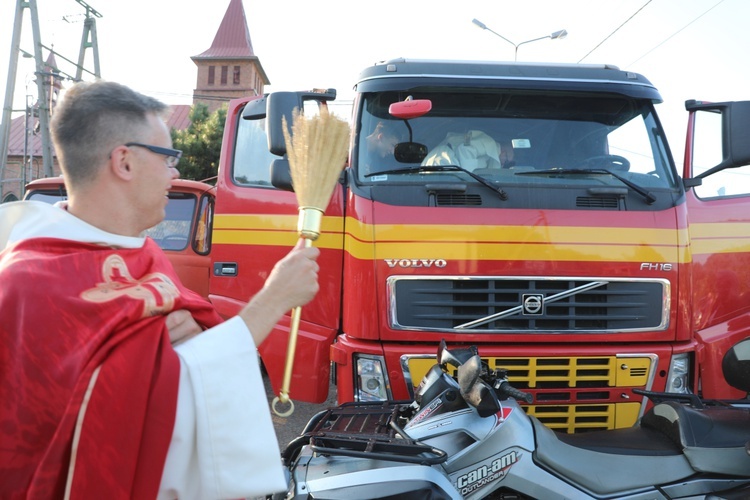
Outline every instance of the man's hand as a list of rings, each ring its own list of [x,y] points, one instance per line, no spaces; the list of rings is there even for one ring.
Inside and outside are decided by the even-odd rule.
[[[261,291],[266,299],[273,300],[274,304],[278,306],[283,314],[296,307],[305,305],[311,301],[319,290],[318,277],[319,266],[316,261],[321,251],[314,247],[304,248],[304,240],[300,239],[294,248],[274,266]]]
[[[185,341],[201,333],[202,329],[197,323],[189,311],[185,309],[174,311],[166,316],[166,325],[169,331],[170,340],[173,346]]]
[[[304,247],[304,240],[300,239],[295,247],[275,265],[263,287],[240,312],[240,317],[244,320],[253,336],[257,347],[264,340],[278,321],[288,312],[296,307],[305,305],[313,299],[319,290],[318,277],[319,266],[316,261],[321,251],[314,247]]]

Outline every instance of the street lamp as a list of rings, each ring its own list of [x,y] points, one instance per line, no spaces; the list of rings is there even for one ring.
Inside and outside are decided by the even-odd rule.
[[[483,30],[487,30],[514,46],[515,50],[515,56],[514,60],[517,61],[517,57],[518,47],[521,45],[548,38],[553,40],[558,39],[562,39],[566,37],[568,33],[565,29],[560,30],[554,32],[549,35],[529,40],[524,41],[517,44],[511,41],[488,27],[484,23],[474,18],[471,22]]]

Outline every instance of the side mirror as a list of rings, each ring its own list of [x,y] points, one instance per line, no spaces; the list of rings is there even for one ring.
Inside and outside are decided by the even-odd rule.
[[[747,139],[747,134],[750,129],[750,101],[709,103],[690,100],[685,103],[686,110],[692,113],[700,112],[717,113],[721,115],[721,161],[716,165],[700,174],[684,180],[684,184],[687,188],[701,185],[701,179],[727,168],[734,168],[750,164],[750,143]],[[701,137],[697,137],[694,129],[692,138],[694,147],[697,142],[702,140]],[[692,116],[693,124],[697,116]]]
[[[291,175],[289,160],[285,158],[283,159],[276,159],[272,160],[270,167],[271,184],[276,188],[292,192],[294,192]]]
[[[295,92],[276,92],[268,95],[267,114],[267,122],[268,148],[271,153],[278,156],[283,156],[287,153],[284,132],[284,118],[285,118],[288,131],[291,132],[294,109],[301,109],[302,104],[299,94]]]
[[[479,355],[474,355],[458,368],[457,377],[461,395],[467,403],[476,408],[480,417],[487,417],[497,412],[502,407],[494,390],[483,380],[479,377],[482,373],[482,363]]]
[[[335,100],[337,94],[335,89],[294,92],[287,91],[270,93],[266,99],[266,109],[268,144],[268,148],[271,153],[278,156],[283,156],[287,153],[283,128],[283,118],[286,118],[287,127],[290,132],[295,109],[303,110],[305,101],[314,100],[324,102]],[[261,117],[259,111],[255,111],[257,117]],[[244,112],[242,118],[247,118]]]
[[[478,351],[475,345],[466,348],[462,348],[449,350],[444,339],[440,343],[437,355],[437,361],[440,366],[451,365],[456,368],[457,368],[466,362],[474,356],[478,356]]]

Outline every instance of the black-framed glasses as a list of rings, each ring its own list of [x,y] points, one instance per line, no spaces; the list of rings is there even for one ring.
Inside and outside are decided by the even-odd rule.
[[[174,149],[133,142],[129,142],[124,145],[128,147],[135,146],[144,148],[154,153],[166,156],[166,165],[170,168],[176,167],[182,155],[182,151]]]

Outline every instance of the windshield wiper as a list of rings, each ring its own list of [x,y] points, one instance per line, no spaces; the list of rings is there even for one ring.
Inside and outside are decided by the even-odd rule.
[[[648,190],[619,175],[605,169],[580,169],[554,168],[553,169],[541,170],[533,170],[520,172],[516,172],[516,175],[538,175],[561,174],[604,174],[609,175],[615,178],[644,197],[647,204],[651,205],[656,201],[656,197]]]
[[[478,182],[498,193],[500,199],[504,201],[508,199],[508,195],[503,189],[484,178],[464,168],[457,165],[433,165],[431,166],[423,165],[414,166],[394,169],[366,174],[364,177],[367,178],[378,175],[398,174],[407,173],[435,172],[456,171],[460,171],[466,173]]]

